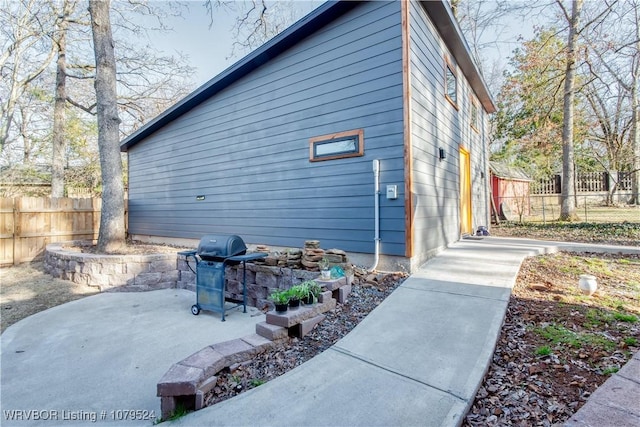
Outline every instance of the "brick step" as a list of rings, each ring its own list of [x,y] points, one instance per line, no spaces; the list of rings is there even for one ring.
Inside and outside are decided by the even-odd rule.
[[[325,312],[335,309],[337,302],[344,303],[351,290],[345,278],[319,282],[327,289],[320,295],[316,304],[300,307],[283,313],[267,312],[266,321],[256,324],[256,334],[206,347],[172,366],[157,384],[157,394],[161,399],[162,418],[168,418],[180,403],[188,409],[198,410],[202,408],[205,394],[215,386],[218,373],[223,369],[251,359],[257,354],[270,349],[282,343],[290,336],[303,337],[313,330],[315,326],[326,318]]]
[[[268,350],[278,345],[273,340],[269,340],[256,334],[216,344],[204,348],[172,366],[163,376],[157,384],[157,396],[161,398],[161,406],[162,418],[169,418],[178,404],[183,404],[185,408],[197,410],[202,408],[204,395],[215,386],[218,372],[235,364],[252,359],[257,354]]]

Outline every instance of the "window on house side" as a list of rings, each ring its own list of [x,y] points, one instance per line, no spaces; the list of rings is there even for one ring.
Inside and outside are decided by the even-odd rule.
[[[476,100],[472,98],[471,101],[471,127],[477,132],[479,132],[479,122],[480,124],[479,115],[479,110],[478,105]]]
[[[457,108],[457,80],[453,66],[448,63],[447,60],[445,67],[445,94],[447,99]]]
[[[363,129],[349,131],[316,137],[310,139],[310,161],[320,161],[344,158],[360,156],[364,155],[364,150]]]

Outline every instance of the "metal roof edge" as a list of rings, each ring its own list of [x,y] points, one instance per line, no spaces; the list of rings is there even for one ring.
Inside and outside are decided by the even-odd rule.
[[[523,168],[518,167],[514,166],[510,166],[501,162],[495,161],[489,161],[489,167],[491,174],[498,178],[519,181],[534,182],[532,181],[536,181],[530,177]]]
[[[204,84],[125,138],[120,143],[120,150],[124,152],[145,138],[197,106],[239,79],[283,52],[343,14],[355,7],[360,1],[341,1],[327,1],[257,49],[250,53]]]
[[[438,1],[428,0],[420,2],[431,18],[438,31],[456,59],[456,61],[474,90],[481,104],[488,113],[492,113],[496,112],[496,105],[480,72],[470,52],[469,47],[447,0],[440,0]]]

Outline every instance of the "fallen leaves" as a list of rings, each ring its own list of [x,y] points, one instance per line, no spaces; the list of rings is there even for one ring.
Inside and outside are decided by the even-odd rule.
[[[496,236],[523,237],[533,239],[574,242],[623,245],[637,246],[640,241],[640,222],[625,222],[613,223],[567,223],[553,222],[545,224],[539,223],[505,223],[491,228],[491,235]]]
[[[627,361],[638,348],[640,333],[640,322],[635,321],[640,313],[638,294],[640,290],[640,257],[634,256],[561,253],[526,259],[523,264],[512,294],[503,326],[490,367],[462,426],[551,426],[565,421],[579,409],[598,386]],[[578,275],[584,270],[599,277],[600,287],[595,297],[583,297],[577,288]]]

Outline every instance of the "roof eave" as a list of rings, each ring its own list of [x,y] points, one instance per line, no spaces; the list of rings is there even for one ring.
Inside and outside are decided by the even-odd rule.
[[[120,150],[124,152],[153,133],[189,111],[260,66],[290,48],[298,42],[356,6],[359,1],[328,1],[298,21],[281,33],[222,72],[198,88],[120,142]]]
[[[124,139],[120,144],[121,151],[125,152],[130,148],[167,124],[181,116],[268,61],[287,50],[298,42],[356,6],[359,1],[328,1],[295,23],[290,27],[207,82]],[[440,1],[425,1],[421,2],[431,17],[433,22],[448,46],[484,108],[489,113],[495,112],[496,108],[487,87],[474,62],[457,23],[445,1]]]
[[[441,36],[456,59],[458,65],[469,82],[483,107],[488,113],[492,113],[496,112],[496,106],[481,74],[471,55],[470,50],[462,34],[462,32],[446,0],[440,1],[421,1],[422,5],[428,13]]]

